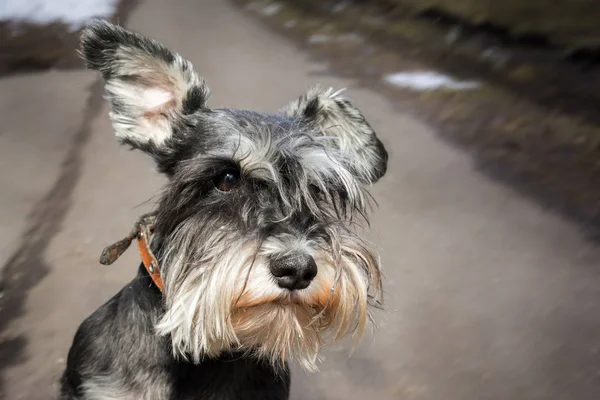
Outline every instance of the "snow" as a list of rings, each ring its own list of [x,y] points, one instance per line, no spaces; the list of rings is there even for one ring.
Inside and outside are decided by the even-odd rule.
[[[59,21],[69,25],[72,30],[77,30],[86,24],[86,22],[95,17],[106,18],[114,14],[118,0],[0,0],[0,21],[8,20],[41,24],[46,24]]]
[[[283,9],[283,5],[276,3],[274,3],[267,6],[262,10],[262,14],[266,16],[272,16],[276,14]]]
[[[480,86],[479,82],[471,81],[460,81],[446,75],[433,71],[416,71],[414,72],[399,72],[387,75],[384,79],[387,83],[400,87],[420,91],[434,90],[436,89],[445,88],[457,90],[467,90],[474,89]]]
[[[360,43],[364,41],[363,37],[355,33],[345,33],[335,36],[324,34],[314,34],[309,37],[308,43],[313,44],[320,44],[327,43],[332,41],[345,43],[350,42]]]
[[[314,34],[309,37],[308,42],[312,44],[320,44],[329,42],[332,39],[330,35],[322,34]]]
[[[291,29],[295,27],[299,23],[294,19],[290,19],[292,20],[289,20],[284,23],[284,27],[287,29]]]

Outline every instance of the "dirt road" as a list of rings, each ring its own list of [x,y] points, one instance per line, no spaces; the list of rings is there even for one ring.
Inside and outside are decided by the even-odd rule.
[[[180,0],[175,3],[147,0],[134,11],[127,26],[157,38],[190,59],[212,89],[211,105],[275,111],[314,83],[349,88],[348,94],[368,118],[388,148],[391,156],[388,175],[372,190],[380,206],[372,219],[374,243],[379,244],[387,278],[386,313],[377,314],[379,329],[350,356],[346,348],[328,350],[320,374],[293,373],[293,399],[445,400],[600,399],[600,252],[594,244],[586,241],[574,226],[485,177],[473,168],[469,157],[441,143],[425,122],[393,111],[387,100],[372,91],[356,87],[352,81],[339,79],[325,65],[313,63],[306,54],[224,0]],[[132,250],[110,268],[97,263],[101,248],[126,234],[136,216],[148,208],[163,182],[143,155],[120,148],[114,140],[96,76],[88,72],[54,72],[0,79],[0,188],[0,265],[4,265],[3,297],[0,301],[0,398],[12,400],[54,399],[54,384],[62,369],[70,342],[79,322],[120,288],[136,272],[137,254]]]

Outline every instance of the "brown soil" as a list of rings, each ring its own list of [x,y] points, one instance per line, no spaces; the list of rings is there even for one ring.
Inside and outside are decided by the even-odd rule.
[[[386,96],[399,111],[416,114],[436,128],[442,138],[471,152],[479,168],[494,178],[509,184],[526,195],[577,220],[595,236],[600,232],[600,138],[600,70],[591,65],[565,61],[555,50],[535,43],[508,43],[505,39],[490,32],[474,32],[463,29],[458,38],[448,39],[459,26],[419,18],[392,16],[380,8],[345,2],[343,7],[334,1],[305,0],[301,2],[290,0],[278,0],[284,7],[270,17],[255,11],[270,27],[294,40],[318,59],[328,62],[336,74],[352,78],[360,85],[374,89]],[[390,72],[415,69],[444,71],[460,78],[483,80],[486,84],[478,90],[457,92],[448,90],[420,93],[403,90],[383,84],[381,77]],[[249,10],[258,10],[273,2],[268,0],[234,0]],[[339,39],[316,44],[307,40],[316,33]],[[504,60],[481,56],[485,50],[491,48],[508,58]],[[365,40],[343,40],[349,32]]]
[[[52,68],[66,69],[83,67],[83,63],[77,52],[79,40],[80,31],[72,31],[63,23],[54,23],[43,25],[10,21],[0,21],[0,77],[18,73],[24,73]],[[122,21],[135,5],[136,0],[121,0],[116,12],[110,19],[114,21]]]
[[[598,48],[600,44],[600,3],[596,0],[555,0],[551,2],[544,0],[386,0],[354,0],[363,3],[375,3],[388,9],[400,7],[416,13],[431,11],[446,14],[468,22],[474,25],[491,25],[505,29],[510,35],[517,37],[525,35],[542,37],[548,42],[556,46],[575,49],[580,48]]]
[[[39,25],[27,23],[13,23],[4,21],[0,23],[0,75],[46,69],[52,67],[59,68],[78,67],[82,66],[76,52],[79,32],[69,32],[68,27],[60,23],[55,23],[47,25]]]

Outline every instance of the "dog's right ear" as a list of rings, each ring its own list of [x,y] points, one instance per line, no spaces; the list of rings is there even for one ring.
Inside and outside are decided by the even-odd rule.
[[[194,71],[190,62],[171,52],[157,42],[104,21],[95,21],[83,31],[81,39],[81,52],[89,68],[100,71],[104,80],[106,92],[111,106],[110,116],[116,135],[120,141],[147,152],[156,157],[163,157],[177,140],[177,125],[185,121],[186,116],[206,107],[209,91],[204,82]]]
[[[363,184],[371,184],[377,182],[387,172],[388,155],[387,150],[363,115],[351,102],[340,95],[341,91],[335,91],[331,88],[327,89],[316,86],[307,91],[304,95],[287,105],[281,112],[290,117],[299,119],[312,127],[316,135],[320,135],[333,139],[329,143],[340,150],[345,156],[344,162]]]

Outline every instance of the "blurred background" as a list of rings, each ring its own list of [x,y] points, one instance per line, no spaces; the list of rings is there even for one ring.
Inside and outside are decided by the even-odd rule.
[[[386,277],[385,311],[376,313],[377,326],[351,355],[347,345],[325,350],[320,372],[311,375],[294,367],[292,399],[443,400],[588,400],[600,399],[600,252],[597,243],[600,219],[600,3],[595,0],[275,0],[0,0],[0,399],[22,400],[52,399],[77,325],[133,277],[139,256],[132,250],[108,268],[97,263],[102,248],[126,235],[137,216],[151,208],[164,181],[145,156],[119,147],[114,139],[98,75],[84,69],[77,53],[79,31],[91,17],[103,17],[155,38],[192,61],[213,92],[209,105],[275,111],[315,84],[348,89],[346,93],[378,133],[390,153],[389,173],[371,190],[380,207],[373,214],[371,240],[379,247]]]

